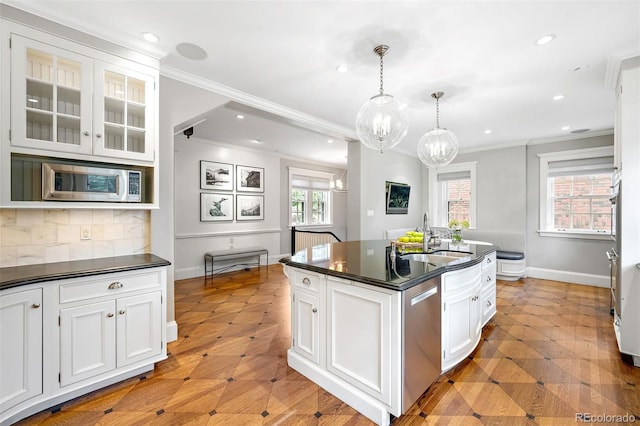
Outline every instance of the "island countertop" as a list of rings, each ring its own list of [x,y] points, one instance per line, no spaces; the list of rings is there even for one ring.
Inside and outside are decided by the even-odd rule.
[[[458,252],[465,253],[466,256],[448,263],[431,263],[402,259],[400,252],[396,258],[396,271],[392,269],[389,257],[391,245],[389,240],[363,240],[323,244],[299,251],[290,257],[281,258],[280,262],[290,266],[381,287],[402,291],[412,287],[428,279],[452,270],[462,269],[481,262],[486,255],[497,250],[497,246],[486,243],[469,243],[453,244],[449,242],[444,242],[439,246],[429,248],[429,253],[441,251]]]

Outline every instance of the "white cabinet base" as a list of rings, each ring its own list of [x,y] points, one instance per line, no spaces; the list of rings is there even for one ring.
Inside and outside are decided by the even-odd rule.
[[[383,403],[325,370],[321,369],[316,365],[311,364],[308,360],[295,352],[290,348],[287,353],[287,361],[289,366],[312,381],[368,418],[378,425],[382,425],[386,426],[390,424],[390,419],[392,414]]]
[[[154,363],[136,368],[108,378],[96,383],[76,388],[65,393],[46,399],[34,398],[30,405],[26,404],[22,404],[19,409],[9,410],[3,414],[1,425],[10,425],[20,420],[47,409],[54,406],[78,397],[124,380],[133,377],[140,375],[146,372],[153,371],[154,367]]]

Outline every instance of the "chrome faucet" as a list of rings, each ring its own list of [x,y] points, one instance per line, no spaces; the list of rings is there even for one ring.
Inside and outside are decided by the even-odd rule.
[[[429,244],[431,240],[432,236],[432,232],[429,226],[429,219],[428,212],[425,212],[423,218],[423,241],[422,250],[425,254],[428,250]]]

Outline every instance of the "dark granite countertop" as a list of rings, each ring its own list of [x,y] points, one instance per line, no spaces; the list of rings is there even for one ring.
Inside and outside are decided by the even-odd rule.
[[[443,242],[439,247],[430,247],[429,252],[436,252],[440,250],[462,252],[468,255],[448,263],[427,263],[419,261],[403,260],[398,254],[395,273],[390,264],[389,258],[390,250],[390,240],[364,240],[325,244],[299,251],[290,257],[282,258],[280,262],[290,266],[377,286],[401,291],[448,271],[465,268],[481,262],[485,255],[497,250],[497,246],[489,244],[454,244]]]
[[[89,276],[157,267],[170,265],[170,262],[152,254],[141,254],[70,261],[11,267],[0,268],[0,290],[35,283],[56,280]]]

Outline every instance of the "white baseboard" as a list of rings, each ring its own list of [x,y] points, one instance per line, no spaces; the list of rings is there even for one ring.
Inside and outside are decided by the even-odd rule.
[[[535,278],[553,280],[577,284],[608,288],[610,287],[610,277],[608,276],[581,273],[577,272],[556,270],[547,269],[532,267],[526,267],[528,278]]]
[[[171,342],[177,340],[178,338],[178,326],[176,321],[175,320],[167,323],[166,330],[167,342]]]

